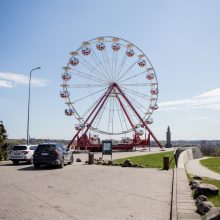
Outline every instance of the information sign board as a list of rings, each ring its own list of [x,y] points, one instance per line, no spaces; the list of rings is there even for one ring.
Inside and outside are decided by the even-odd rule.
[[[106,140],[108,141],[102,141],[102,155],[111,155],[112,157],[112,141]]]

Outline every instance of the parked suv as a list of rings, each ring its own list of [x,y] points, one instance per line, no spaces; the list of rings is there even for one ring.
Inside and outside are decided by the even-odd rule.
[[[64,164],[72,164],[74,160],[74,159],[72,151],[62,145],[63,144],[57,143],[44,143],[39,145],[35,151],[33,158],[34,166],[36,169],[40,168],[41,165],[56,165],[60,167],[61,168],[63,168]]]
[[[34,152],[37,147],[37,145],[15,145],[10,152],[9,158],[13,163],[13,164],[17,165],[19,162],[20,161],[25,161],[31,164],[33,161],[33,156]]]

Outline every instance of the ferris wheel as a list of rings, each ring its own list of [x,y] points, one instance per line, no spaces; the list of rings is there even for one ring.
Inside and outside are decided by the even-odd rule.
[[[62,80],[60,95],[65,101],[66,106],[65,113],[68,116],[74,116],[77,121],[75,129],[79,131],[91,131],[108,135],[116,135],[125,134],[133,131],[143,135],[143,128],[148,128],[148,125],[153,123],[152,115],[154,111],[158,109],[157,101],[159,92],[157,79],[155,71],[149,59],[139,48],[129,41],[116,37],[104,36],[83,42],[78,48],[70,53],[70,57],[65,67],[63,67]]]

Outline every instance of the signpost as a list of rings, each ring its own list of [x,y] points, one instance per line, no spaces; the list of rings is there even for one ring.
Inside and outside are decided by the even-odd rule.
[[[111,155],[111,161],[112,159],[112,141],[108,141],[110,140],[106,141],[102,141],[102,158],[103,156],[104,155]]]

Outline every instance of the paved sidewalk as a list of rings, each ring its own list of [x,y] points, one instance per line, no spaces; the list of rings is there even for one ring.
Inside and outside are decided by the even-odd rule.
[[[32,165],[23,165],[14,166],[9,162],[0,164],[0,193],[1,197],[0,202],[0,219],[11,220],[51,220],[49,219],[64,220],[68,219],[75,220],[146,220],[168,220],[170,213],[171,190],[172,180],[172,171],[164,171],[157,169],[128,168],[91,165],[79,165],[75,161],[74,165],[65,166],[63,169],[43,168],[39,170],[35,170]]]
[[[201,165],[199,161],[203,159],[204,159],[206,158],[201,158],[199,159],[189,160],[187,164],[186,165],[186,169],[187,173],[191,174],[192,175],[196,175],[204,177],[206,177],[214,179],[220,180],[220,174],[214,172],[210,170],[202,165]]]

